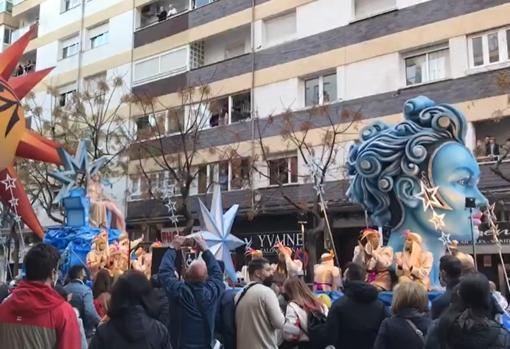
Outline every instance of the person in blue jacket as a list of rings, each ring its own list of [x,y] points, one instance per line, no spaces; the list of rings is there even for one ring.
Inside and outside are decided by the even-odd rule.
[[[172,318],[172,323],[169,329],[173,343],[173,347],[183,349],[212,349],[214,341],[214,326],[218,303],[224,289],[223,276],[218,263],[210,251],[204,239],[198,235],[193,238],[197,246],[202,252],[201,258],[192,262],[186,269],[183,275],[183,281],[178,278],[175,268],[176,251],[180,249],[187,237],[177,235],[162,260],[159,270],[159,279],[169,298],[170,307],[173,311]]]

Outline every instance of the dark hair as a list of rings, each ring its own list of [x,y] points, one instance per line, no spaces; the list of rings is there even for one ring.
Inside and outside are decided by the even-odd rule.
[[[452,255],[445,255],[440,258],[440,263],[439,267],[440,271],[444,270],[448,278],[448,279],[453,280],[460,278],[460,277],[462,273],[462,263],[459,258],[456,257]]]
[[[260,270],[264,268],[266,264],[270,264],[268,260],[264,258],[259,258],[261,259],[257,259],[251,260],[249,264],[248,265],[248,272],[250,276],[254,275],[255,271]]]
[[[53,271],[57,269],[60,258],[58,250],[53,246],[43,243],[39,243],[29,250],[24,259],[24,263],[26,274],[26,279],[30,281],[44,281],[51,277]]]
[[[71,267],[68,272],[68,276],[69,280],[73,280],[78,278],[83,270],[85,270],[85,268],[83,265],[79,264]]]
[[[452,303],[446,311],[441,317],[439,321],[439,335],[440,343],[447,343],[453,326],[460,315],[464,313],[471,324],[471,328],[480,324],[487,325],[490,308],[490,289],[489,282],[486,276],[478,272],[474,272],[462,277],[460,283],[456,289],[458,292],[457,300],[452,297]]]
[[[365,281],[366,279],[366,271],[364,267],[356,263],[350,262],[347,266],[345,277],[347,281]]]
[[[98,297],[100,294],[111,291],[111,278],[109,272],[105,269],[101,269],[96,275],[93,284],[93,289],[92,287],[93,295],[94,299]]]
[[[112,290],[111,295],[110,306],[108,310],[108,314],[110,318],[119,318],[124,316],[130,308],[136,305],[141,305],[149,316],[157,319],[159,306],[157,296],[145,274],[139,271],[134,270],[130,270],[121,275],[115,283]]]

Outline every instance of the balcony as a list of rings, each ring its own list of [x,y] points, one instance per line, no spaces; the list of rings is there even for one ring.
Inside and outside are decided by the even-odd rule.
[[[37,11],[38,14],[40,5],[43,1],[44,0],[13,0],[13,7],[12,12],[13,16],[16,16],[23,15],[29,12]]]

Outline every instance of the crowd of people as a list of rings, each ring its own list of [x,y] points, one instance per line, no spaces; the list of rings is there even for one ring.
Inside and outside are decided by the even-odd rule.
[[[502,312],[503,297],[495,292],[488,279],[454,255],[444,255],[440,262],[440,280],[446,291],[429,305],[428,292],[421,282],[403,281],[394,286],[391,308],[386,308],[379,296],[381,288],[369,281],[369,272],[363,264],[349,263],[343,275],[342,296],[331,305],[327,297],[318,297],[305,282],[300,274],[290,273],[280,282],[274,283],[275,269],[265,257],[253,258],[247,266],[249,281],[241,290],[228,287],[224,280],[224,266],[214,258],[202,236],[190,238],[176,236],[163,258],[158,273],[149,279],[141,271],[129,270],[113,281],[108,270],[99,270],[90,288],[87,268],[79,264],[68,271],[67,284],[61,285],[59,278],[59,253],[53,246],[42,243],[31,248],[24,260],[24,278],[7,293],[3,287],[0,308],[0,336],[4,348],[19,348],[161,348],[198,349],[202,348],[249,349],[299,349],[320,348],[355,349],[446,348],[451,349],[510,348],[510,334],[499,324],[498,317]],[[200,258],[183,267],[182,277],[179,277],[179,250],[190,243],[202,253]]]

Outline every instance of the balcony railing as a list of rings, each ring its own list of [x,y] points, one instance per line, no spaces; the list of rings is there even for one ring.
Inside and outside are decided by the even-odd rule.
[[[33,23],[30,24],[24,27],[18,29],[12,32],[11,38],[11,42],[14,42],[21,37],[21,36],[29,31],[31,25],[35,24]],[[37,30],[34,34],[33,38],[37,37]]]

